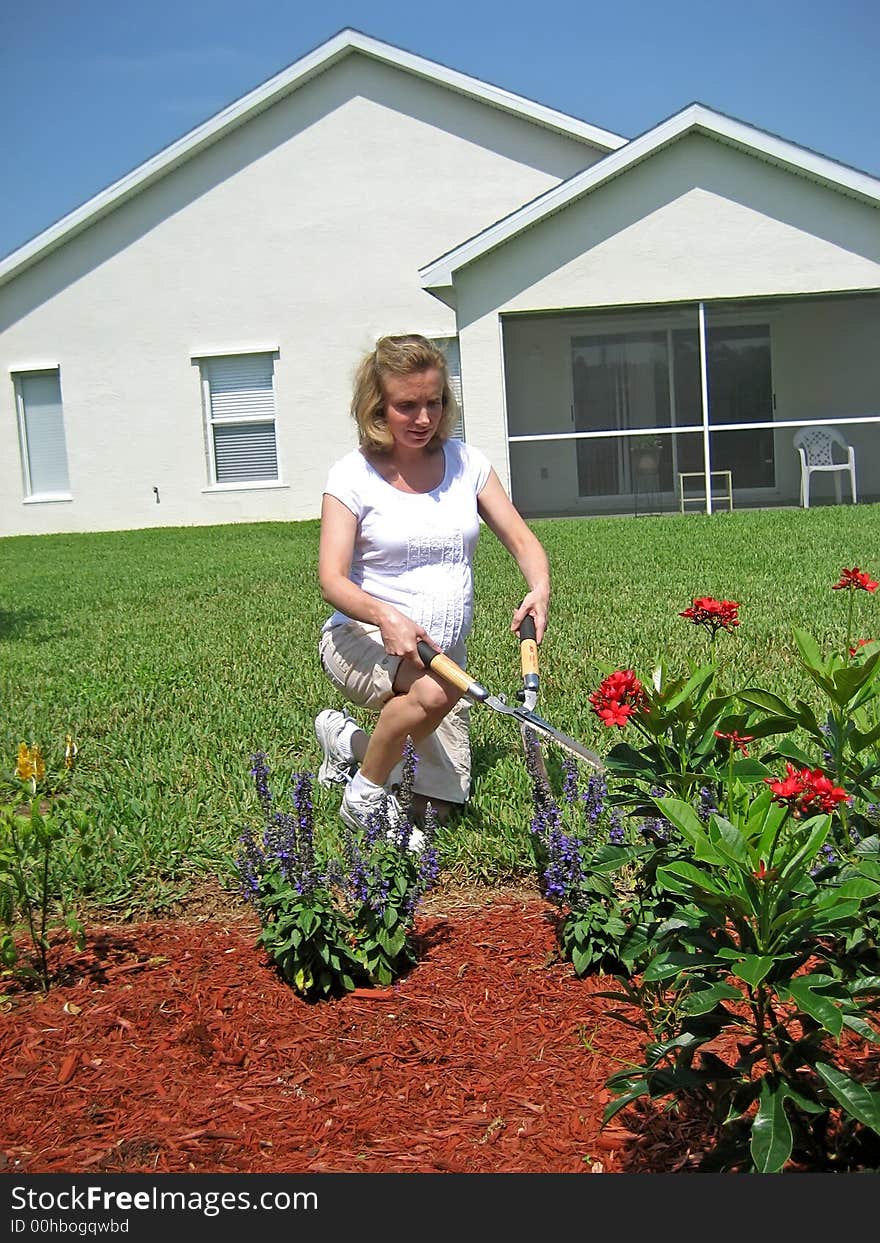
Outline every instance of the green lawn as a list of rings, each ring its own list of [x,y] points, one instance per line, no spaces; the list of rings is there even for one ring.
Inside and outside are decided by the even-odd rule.
[[[311,723],[322,706],[342,705],[321,672],[316,652],[317,634],[328,611],[316,586],[317,521],[2,539],[3,593],[0,602],[0,771],[11,774],[19,741],[38,742],[57,768],[68,732],[80,747],[72,795],[90,815],[89,855],[70,858],[70,878],[95,901],[159,909],[193,879],[210,872],[231,885],[237,834],[258,816],[248,768],[252,751],[266,750],[282,797],[291,772],[316,769],[320,758]],[[813,698],[794,658],[791,625],[803,626],[825,646],[844,642],[846,599],[830,589],[843,567],[858,565],[878,577],[880,506],[864,505],[658,517],[534,521],[554,568],[551,622],[542,650],[539,712],[601,753],[621,737],[599,727],[586,698],[601,677],[600,665],[632,666],[646,676],[662,652],[676,671],[708,654],[705,634],[677,616],[699,594],[739,600],[741,626],[718,639],[724,677],[731,686],[757,683]],[[461,880],[499,882],[530,872],[530,794],[515,723],[481,707],[473,707],[474,788],[470,805],[440,836],[445,870]],[[470,647],[470,670],[493,691],[513,695],[520,682],[518,645],[509,632],[510,614],[524,592],[517,569],[489,532],[483,532],[476,561],[477,617]],[[335,835],[338,792],[315,789],[316,823],[327,842]],[[856,634],[865,638],[879,632],[876,597],[858,592]]]

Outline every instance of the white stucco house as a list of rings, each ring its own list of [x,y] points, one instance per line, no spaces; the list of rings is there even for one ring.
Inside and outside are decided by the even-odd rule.
[[[461,386],[464,436],[486,452],[525,516],[680,510],[682,472],[696,481],[698,506],[713,509],[728,486],[735,505],[798,504],[801,467],[791,439],[798,426],[833,423],[856,449],[860,501],[880,498],[880,180],[695,104],[631,141],[351,30],[343,31],[0,261],[0,535],[316,518],[326,471],[356,440],[348,409],[353,366],[381,333],[416,331],[444,342]],[[811,484],[816,500],[836,495],[828,475]]]

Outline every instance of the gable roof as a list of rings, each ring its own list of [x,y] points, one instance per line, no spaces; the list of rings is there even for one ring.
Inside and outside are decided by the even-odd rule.
[[[635,166],[687,134],[702,134],[782,168],[858,199],[875,207],[880,206],[880,179],[842,164],[796,144],[714,111],[698,103],[693,103],[583,171],[554,187],[422,268],[419,273],[422,287],[428,290],[449,289],[455,272]]]
[[[361,54],[603,151],[613,151],[625,145],[626,139],[555,110],[370,37],[348,27],[177,140],[21,246],[0,263],[0,285],[214,143],[354,52]]]

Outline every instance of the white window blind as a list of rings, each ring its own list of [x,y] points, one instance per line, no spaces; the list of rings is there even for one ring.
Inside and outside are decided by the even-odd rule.
[[[19,413],[20,436],[25,490],[28,497],[69,496],[70,489],[59,370],[18,374],[15,380]]]
[[[276,440],[273,360],[270,354],[243,354],[203,359],[201,366],[206,393],[205,403],[209,429],[209,443],[213,484],[227,484],[276,481],[279,477]]]
[[[459,416],[451,434],[452,438],[465,440],[461,376],[461,369],[459,339],[455,337],[434,339],[433,343],[445,354],[450,385],[455,396],[459,411]]]

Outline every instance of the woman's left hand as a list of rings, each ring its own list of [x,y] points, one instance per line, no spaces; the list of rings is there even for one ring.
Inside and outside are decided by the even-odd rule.
[[[546,628],[549,603],[549,593],[541,590],[535,590],[529,592],[524,598],[520,605],[513,613],[511,627],[512,633],[518,633],[523,618],[530,613],[534,619],[537,644],[541,642]]]

